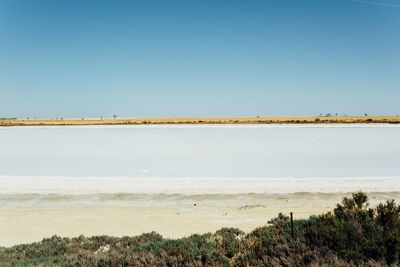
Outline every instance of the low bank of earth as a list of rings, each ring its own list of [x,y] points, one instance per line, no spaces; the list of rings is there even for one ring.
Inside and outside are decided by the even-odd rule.
[[[66,118],[44,119],[34,119],[28,118],[24,119],[10,118],[0,118],[0,126],[52,126],[75,125],[137,125],[160,124],[308,124],[312,123],[321,124],[344,123],[390,123],[395,124],[400,123],[400,116],[318,116],[296,117],[258,117],[229,117],[223,118],[213,117],[209,118],[195,117],[177,117],[155,118]]]

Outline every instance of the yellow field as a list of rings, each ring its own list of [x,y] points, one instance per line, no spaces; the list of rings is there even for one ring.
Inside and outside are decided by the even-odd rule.
[[[312,117],[231,117],[222,118],[184,117],[147,118],[84,118],[78,119],[74,118],[58,119],[0,119],[0,126],[13,126],[60,125],[120,125],[155,124],[258,124],[289,123],[293,124],[302,123],[400,123],[400,116],[328,116]]]

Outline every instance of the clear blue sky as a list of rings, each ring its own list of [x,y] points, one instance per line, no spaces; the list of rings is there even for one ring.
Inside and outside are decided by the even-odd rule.
[[[87,1],[79,0],[0,0],[0,117],[109,117],[113,115],[139,117],[172,116],[257,116],[312,115],[329,112],[333,113],[385,115],[400,114],[400,0],[353,1],[349,0],[276,0],[272,1],[200,0]]]

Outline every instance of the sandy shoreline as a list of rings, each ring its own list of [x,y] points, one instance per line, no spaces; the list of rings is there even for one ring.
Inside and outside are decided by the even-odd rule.
[[[14,119],[0,118],[0,126],[41,126],[84,125],[137,125],[160,124],[278,124],[282,123],[297,124],[303,124],[316,123],[320,124],[331,123],[400,123],[400,116],[305,116],[301,117],[211,117],[183,117],[137,118],[66,118],[44,119]]]
[[[281,212],[285,214],[293,212],[296,218],[304,218],[333,210],[344,196],[348,196],[355,191],[362,190],[368,194],[372,206],[390,199],[400,200],[400,177],[288,178],[147,178],[117,177],[36,177],[0,176],[0,246],[11,246],[17,244],[35,242],[54,235],[72,237],[81,235],[90,236],[96,235],[131,236],[147,232],[156,231],[166,237],[177,238],[196,233],[214,232],[223,227],[236,227],[248,232],[259,226],[266,224],[268,220],[277,216]]]
[[[55,234],[62,236],[71,237],[82,234],[87,236],[98,235],[110,235],[114,236],[137,235],[146,232],[156,231],[166,237],[174,238],[186,236],[195,233],[213,232],[223,227],[237,227],[245,231],[250,231],[256,227],[261,226],[280,212],[285,214],[294,213],[295,218],[306,218],[314,214],[318,214],[332,210],[342,197],[351,194],[335,193],[297,193],[293,194],[246,194],[224,195],[140,195],[108,194],[65,196],[31,194],[14,195],[0,194],[0,207],[0,246],[9,246],[17,244],[39,241],[45,237],[49,237]],[[400,200],[400,193],[371,193],[369,195],[371,206],[389,199]]]

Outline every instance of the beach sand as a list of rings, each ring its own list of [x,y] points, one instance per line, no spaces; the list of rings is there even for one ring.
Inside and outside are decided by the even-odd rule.
[[[0,246],[7,246],[38,241],[56,234],[65,237],[72,237],[81,235],[90,236],[94,235],[129,236],[155,231],[166,237],[174,238],[186,236],[195,233],[213,232],[223,227],[236,227],[248,232],[255,228],[266,224],[269,219],[277,216],[279,212],[287,215],[293,211],[295,219],[304,218],[333,210],[335,206],[343,197],[351,194],[335,193],[292,193],[290,194],[241,194],[219,195],[183,195],[175,194],[169,195],[163,194],[151,195],[129,194],[60,195],[20,194],[15,195],[9,194],[0,194]],[[400,200],[400,193],[368,193],[372,206],[390,199]]]

